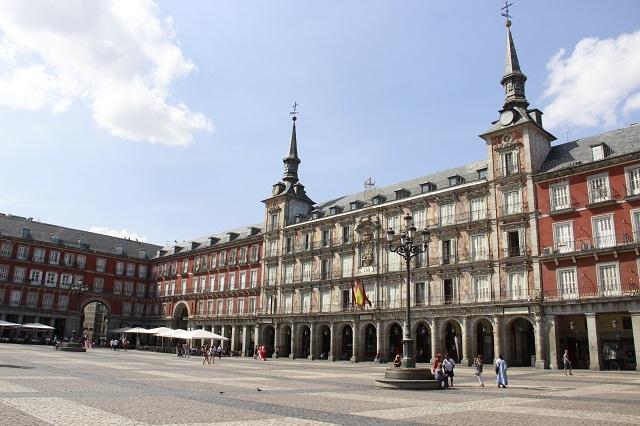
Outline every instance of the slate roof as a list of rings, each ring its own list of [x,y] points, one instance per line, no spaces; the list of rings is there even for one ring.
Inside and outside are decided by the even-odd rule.
[[[444,189],[449,187],[448,178],[452,176],[458,175],[464,178],[464,183],[467,183],[480,180],[478,177],[478,170],[486,169],[489,163],[485,160],[471,163],[461,166],[441,171],[409,180],[391,184],[380,188],[375,188],[370,191],[348,195],[317,204],[314,211],[327,212],[330,208],[335,206],[342,207],[348,210],[349,204],[354,201],[358,201],[363,202],[363,207],[370,206],[372,197],[376,195],[381,195],[385,196],[387,202],[396,200],[396,190],[403,189],[410,191],[409,197],[422,193],[421,184],[429,182],[436,184],[437,186],[436,190]]]
[[[124,255],[131,257],[140,258],[138,250],[143,248],[146,252],[145,259],[150,259],[161,246],[132,240],[114,237],[82,230],[75,229],[39,222],[29,218],[0,213],[0,235],[22,239],[22,228],[29,228],[29,237],[32,241],[56,244],[51,235],[56,235],[60,238],[57,243],[62,247],[88,250],[112,255],[116,254],[116,246],[122,246]],[[83,247],[79,242],[82,238]]]
[[[635,152],[640,152],[640,125],[636,124],[631,126],[601,134],[553,146],[550,152],[541,167],[539,173],[543,173],[552,172],[575,166],[593,162],[592,156],[591,147],[598,144],[605,143],[609,149],[609,152],[605,159],[616,157]]]
[[[156,248],[162,252],[159,257],[156,252],[155,259],[171,256],[177,254],[181,255],[208,247],[220,246],[232,241],[234,242],[255,237],[263,232],[263,223],[232,229],[221,233],[213,234],[191,240],[177,241],[173,244],[168,245]],[[232,240],[227,240],[227,235],[235,235]]]

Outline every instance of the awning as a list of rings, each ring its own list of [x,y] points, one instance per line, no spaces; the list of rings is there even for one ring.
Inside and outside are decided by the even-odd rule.
[[[28,323],[20,325],[20,327],[28,329],[47,330],[54,330],[54,327],[39,323]]]
[[[10,322],[2,320],[0,320],[0,327],[16,327],[21,325],[19,324]]]

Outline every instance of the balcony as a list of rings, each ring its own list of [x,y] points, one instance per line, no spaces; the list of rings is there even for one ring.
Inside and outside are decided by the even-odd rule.
[[[544,301],[560,301],[570,299],[577,300],[603,298],[623,297],[636,296],[640,296],[640,288],[638,284],[632,282],[622,288],[622,286],[618,286],[610,288],[594,288],[582,289],[578,288],[577,294],[568,295],[559,293],[557,290],[548,290],[543,292]]]
[[[525,213],[525,206],[523,202],[516,202],[518,203],[514,203],[504,204],[501,208],[501,213],[503,217],[507,217],[521,214]]]
[[[589,209],[597,208],[615,204],[623,198],[616,190],[609,188],[601,188],[596,190],[592,190],[589,194],[585,194],[585,198],[589,201],[585,206]]]
[[[504,248],[502,250],[503,257],[509,258],[526,256],[530,254],[530,250],[526,247],[522,246],[514,246],[510,247]]]
[[[556,258],[566,256],[572,256],[578,253],[613,250],[626,247],[630,248],[640,244],[640,232],[632,234],[618,234],[594,238],[582,238],[559,243],[555,243],[551,246],[542,247],[542,256]]]
[[[572,196],[563,200],[554,200],[551,202],[549,214],[550,216],[559,215],[567,213],[574,212],[579,205],[579,203]]]
[[[504,166],[499,168],[498,167],[497,173],[498,172],[496,177],[499,178],[508,178],[508,177],[520,175],[522,171],[518,164],[508,164]]]

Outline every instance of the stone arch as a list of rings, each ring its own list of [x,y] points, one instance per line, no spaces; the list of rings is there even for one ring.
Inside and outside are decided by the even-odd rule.
[[[77,333],[97,341],[108,339],[108,329],[118,328],[119,324],[113,322],[109,323],[110,316],[113,312],[111,307],[107,300],[99,297],[92,297],[85,300],[81,303],[77,320],[76,326]]]
[[[473,358],[477,355],[482,355],[485,364],[493,363],[496,356],[494,352],[494,338],[496,326],[490,317],[482,316],[473,319],[470,328],[470,334],[471,351]]]
[[[107,314],[112,316],[113,312],[111,306],[107,300],[103,298],[99,297],[92,297],[83,301],[80,305],[80,311],[83,311],[86,306],[90,304],[95,302],[103,304],[107,309]]]
[[[403,347],[402,343],[403,337],[403,328],[402,324],[398,321],[393,320],[389,322],[385,327],[385,336],[387,337],[386,342],[383,342],[383,345],[386,345],[386,351],[383,351],[382,355],[389,360],[393,360],[397,354],[402,354]]]
[[[294,355],[297,357],[308,358],[311,353],[311,341],[312,337],[310,324],[305,323],[301,323],[296,326],[296,333],[294,337],[296,338],[297,342],[294,346],[295,346],[295,350]]]
[[[290,323],[286,322],[278,325],[276,332],[278,335],[278,346],[276,349],[277,355],[283,357],[288,357],[292,355],[291,348],[292,333],[294,325]]]
[[[463,328],[462,321],[456,318],[447,318],[440,323],[439,330],[440,347],[444,356],[451,354],[455,362],[458,363],[462,357],[463,350]]]
[[[261,344],[264,345],[268,356],[270,357],[273,353],[275,345],[275,333],[276,333],[274,325],[264,325],[261,335]]]
[[[338,353],[338,359],[344,360],[348,360],[352,358],[354,353],[353,350],[353,335],[354,331],[351,323],[344,323],[338,326],[339,334]]]
[[[174,328],[179,329],[187,329],[188,319],[184,319],[190,317],[189,306],[185,301],[180,301],[174,305],[172,315],[173,322]],[[183,312],[186,312],[186,315],[183,315]]]
[[[317,358],[323,360],[328,360],[331,355],[331,343],[332,339],[331,332],[331,328],[330,324],[325,323],[316,324],[314,328],[316,342],[314,358]]]
[[[373,361],[378,350],[377,345],[378,340],[377,336],[379,332],[375,323],[371,321],[367,321],[359,324],[360,348],[357,348],[357,355],[359,359],[364,360]]]
[[[433,355],[433,351],[431,347],[431,340],[432,328],[428,321],[421,319],[414,322],[412,329],[412,336],[414,340],[414,350],[416,362],[429,362]]]
[[[515,316],[507,321],[504,328],[505,334],[505,345],[502,347],[507,349],[507,353],[502,353],[508,364],[514,366],[532,366],[532,357],[535,356],[535,329],[533,321],[529,317],[523,316]]]

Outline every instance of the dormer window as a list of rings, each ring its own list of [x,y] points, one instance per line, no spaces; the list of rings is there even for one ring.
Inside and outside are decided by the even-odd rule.
[[[117,245],[116,247],[115,245],[115,254],[118,255],[123,255],[123,247],[121,245]]]
[[[342,207],[336,206],[334,206],[329,209],[329,214],[331,215],[335,215],[342,212]]]
[[[463,183],[464,183],[464,179],[459,175],[453,175],[455,176],[450,176],[448,179],[448,183],[450,187],[459,185]]]
[[[434,191],[437,187],[437,185],[431,182],[425,182],[420,185],[422,194],[423,193],[426,193]]]
[[[483,168],[485,169],[481,169],[477,170],[477,176],[479,180],[486,179],[487,179],[487,168]]]
[[[396,199],[397,200],[405,198],[409,196],[410,196],[410,191],[404,188],[401,188],[395,191]]]
[[[351,211],[356,210],[363,207],[363,203],[360,201],[352,201],[349,205]]]
[[[238,234],[233,232],[230,232],[226,234],[226,241],[229,242],[235,240],[238,236]]]
[[[601,160],[605,158],[609,155],[609,148],[605,143],[601,143],[596,145],[591,146],[592,160],[595,161]]]
[[[146,258],[146,250],[144,249],[138,249],[138,256],[141,260],[142,259]]]
[[[319,219],[321,216],[322,218],[322,213],[319,211],[313,211],[311,215],[312,220]]]
[[[377,195],[372,198],[372,204],[375,205],[381,204],[385,202],[386,201],[386,197],[382,195]]]
[[[50,235],[50,237],[51,241],[55,243],[59,243],[60,242],[60,238],[59,234],[55,233],[54,233]]]

